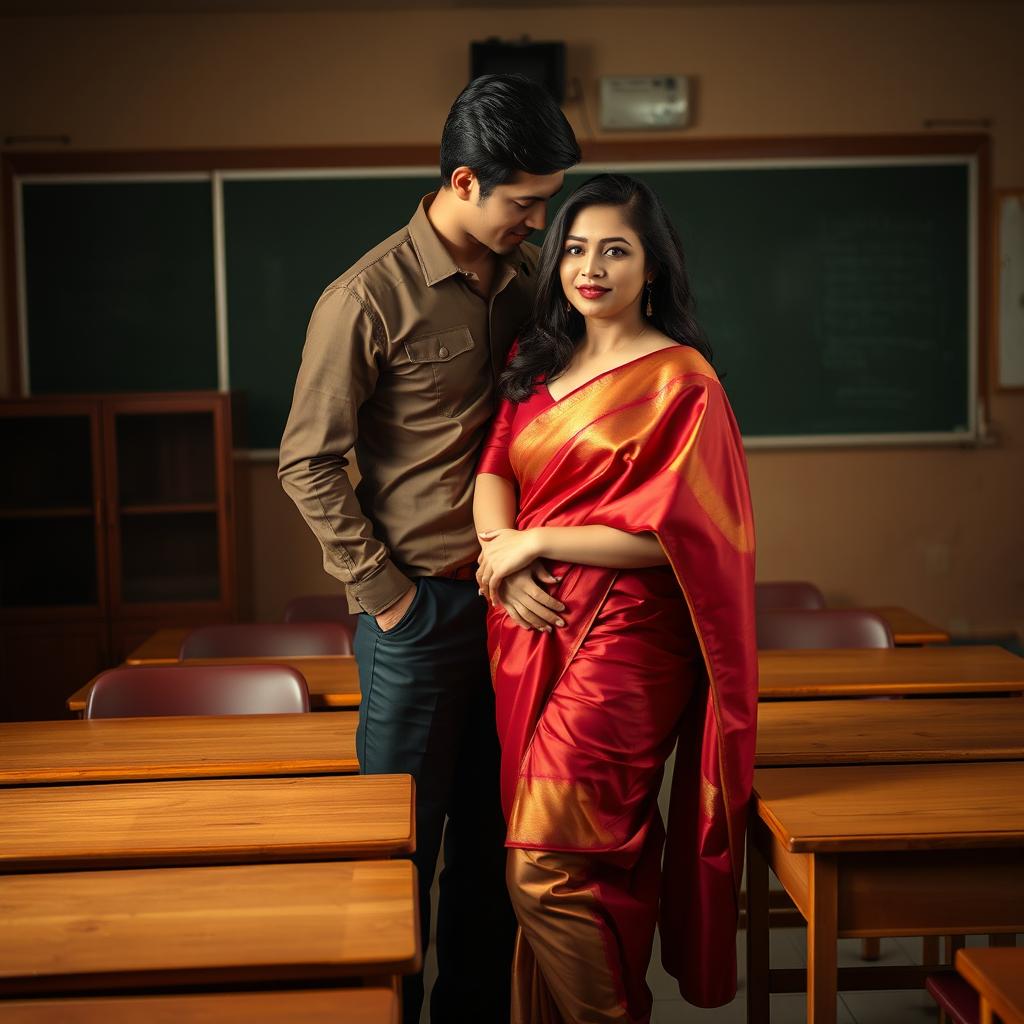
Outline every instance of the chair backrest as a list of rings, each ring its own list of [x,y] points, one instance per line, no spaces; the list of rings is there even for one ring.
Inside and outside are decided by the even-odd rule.
[[[757,637],[759,649],[890,648],[894,646],[891,632],[884,619],[872,612],[855,609],[823,609],[819,610],[783,609],[757,612]]]
[[[804,581],[785,581],[781,582],[755,583],[755,600],[757,612],[780,609],[824,609],[825,599],[819,588],[812,583]]]
[[[86,718],[140,717],[182,715],[270,714],[306,712],[310,709],[306,681],[297,670],[287,665],[255,665],[205,666],[173,665],[145,666],[123,666],[104,672],[97,677],[89,694],[85,714]]]
[[[347,599],[342,595],[317,594],[296,596],[289,600],[284,613],[284,623],[321,622],[338,622],[348,627],[353,637],[359,616],[349,612]]]
[[[195,629],[185,636],[180,651],[180,658],[323,656],[352,654],[352,636],[343,624],[331,622],[290,623],[210,625]]]

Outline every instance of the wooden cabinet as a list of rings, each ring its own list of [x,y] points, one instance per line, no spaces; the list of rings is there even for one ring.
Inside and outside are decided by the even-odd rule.
[[[0,490],[0,720],[62,717],[64,699],[95,672],[118,662],[137,640],[162,625],[193,625],[234,620],[237,607],[230,396],[212,392],[35,397],[0,402],[0,448],[8,474]]]

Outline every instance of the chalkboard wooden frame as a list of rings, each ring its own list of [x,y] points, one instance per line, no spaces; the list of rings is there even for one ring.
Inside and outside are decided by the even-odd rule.
[[[974,299],[971,319],[975,341],[972,364],[972,403],[991,392],[992,341],[990,337],[993,287],[991,229],[990,138],[986,135],[915,135],[901,136],[798,137],[595,142],[583,144],[586,165],[674,164],[698,161],[780,161],[830,159],[962,157],[971,162],[974,186],[974,220],[971,247],[974,266]],[[8,362],[12,384],[21,380],[21,360],[17,345],[10,343],[19,336],[18,238],[15,198],[19,180],[25,176],[197,172],[209,173],[212,183],[217,172],[301,170],[312,172],[371,167],[418,168],[436,165],[436,148],[428,146],[403,147],[350,147],[303,149],[203,150],[159,152],[120,152],[4,153],[2,171],[7,289]],[[879,438],[839,436],[833,444],[879,443]],[[917,443],[931,438],[898,438],[895,443]],[[960,444],[973,439],[966,435],[958,439]]]
[[[1024,249],[1018,246],[1016,250],[1009,251],[1002,235],[1001,227],[1007,203],[1013,202],[1024,208],[1024,188],[1001,188],[996,190],[992,208],[993,230],[993,270],[995,278],[992,290],[993,307],[992,312],[993,343],[991,349],[992,361],[992,380],[996,390],[1003,392],[1024,392],[1024,380],[1020,375],[1020,359],[1016,360],[1017,373],[1011,374],[1007,369],[1009,353],[1003,349],[1009,343],[1004,335],[1007,325],[1002,322],[1003,310],[1007,302],[1004,260],[1012,260],[1016,265],[1015,282],[1019,282],[1021,273],[1020,267],[1024,260]],[[1014,324],[1020,324],[1021,310],[1015,310]]]

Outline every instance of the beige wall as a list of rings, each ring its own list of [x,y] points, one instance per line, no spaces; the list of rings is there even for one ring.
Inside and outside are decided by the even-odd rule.
[[[903,133],[920,131],[926,118],[989,118],[993,124],[995,186],[1024,186],[1024,68],[1018,45],[1024,34],[1024,6],[1017,3],[819,4],[654,8],[639,6],[332,14],[129,16],[0,20],[0,128],[4,135],[67,133],[80,148],[119,148],[435,142],[449,103],[465,80],[468,41],[493,35],[567,40],[570,75],[581,78],[594,123],[598,74],[683,72],[699,78],[697,121],[689,135]],[[962,633],[1024,628],[1024,492],[1024,393],[992,396],[988,412],[999,442],[984,449],[897,449],[751,453],[750,462],[759,533],[759,576],[813,578],[837,601],[903,604]],[[290,593],[328,589],[316,543],[280,491],[269,464],[251,464],[246,472],[250,489],[252,610],[258,618],[276,618]],[[588,133],[579,103],[566,108],[582,139]]]

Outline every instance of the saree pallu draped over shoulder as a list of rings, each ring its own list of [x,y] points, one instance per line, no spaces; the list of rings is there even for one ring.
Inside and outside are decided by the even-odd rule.
[[[593,1000],[618,1000],[620,1016],[584,1013],[587,1020],[644,1021],[650,1016],[650,996],[644,981],[656,919],[661,926],[663,963],[689,1002],[706,1008],[730,1002],[736,991],[735,941],[746,812],[752,783],[757,697],[757,669],[753,596],[754,534],[744,455],[738,429],[721,385],[709,364],[691,347],[681,346],[644,355],[553,401],[542,385],[529,401],[501,408],[478,471],[508,476],[520,491],[517,527],[599,525],[658,537],[669,566],[625,571],[577,565],[551,565],[561,582],[552,590],[566,606],[566,626],[546,634],[518,628],[499,606],[489,613],[488,636],[502,750],[502,802],[508,825],[511,895],[536,889],[545,908],[563,911],[564,929],[543,933],[555,917],[538,915],[538,932],[530,931],[523,907],[516,972],[535,970],[545,945],[570,977],[572,957],[588,955],[583,931],[573,938],[572,915],[593,922],[612,970],[607,993],[594,992]],[[536,974],[515,981],[537,1021],[565,1019],[565,1005],[554,970],[546,972],[548,993],[538,994]],[[678,737],[667,834],[656,801],[664,763]]]

